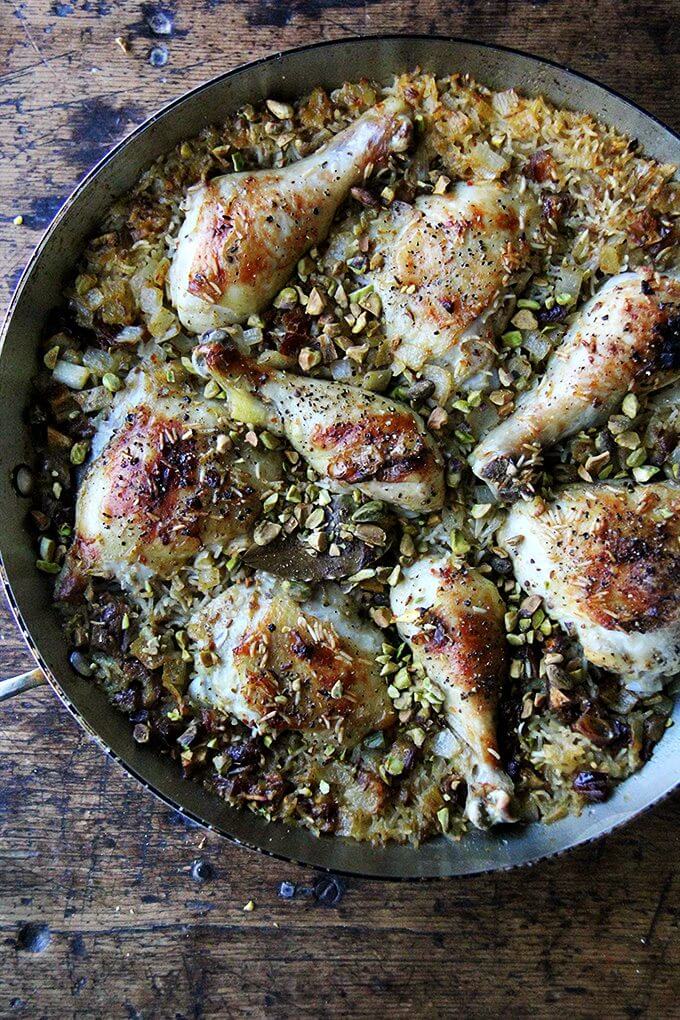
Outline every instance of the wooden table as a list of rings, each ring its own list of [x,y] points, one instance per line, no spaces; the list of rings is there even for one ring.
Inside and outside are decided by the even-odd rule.
[[[245,1017],[494,1016],[679,1017],[678,866],[680,799],[674,799],[605,841],[521,872],[418,886],[353,880],[330,890],[309,870],[249,854],[205,834],[153,800],[99,753],[50,693],[43,688],[3,706],[0,736],[0,961],[0,1015],[12,1017]],[[441,32],[517,46],[571,64],[627,94],[678,128],[678,2],[466,0],[438,4],[435,0],[175,0],[162,7],[174,21],[173,35],[153,37],[147,18],[159,7],[116,0],[0,0],[0,299],[4,305],[39,234],[84,171],[128,129],[166,101],[214,74],[245,60],[303,42],[383,31]],[[30,662],[7,612],[0,617],[0,674],[22,671]],[[169,57],[163,66],[152,66],[148,55],[155,46]]]

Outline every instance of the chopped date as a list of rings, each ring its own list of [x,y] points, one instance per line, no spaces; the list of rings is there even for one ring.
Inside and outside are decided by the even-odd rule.
[[[513,570],[512,563],[509,557],[503,557],[492,552],[489,556],[489,564],[498,575],[502,577],[507,577],[511,575]]]
[[[131,717],[136,716],[141,711],[147,712],[147,710],[142,708],[142,696],[138,690],[134,687],[127,687],[127,691],[118,691],[111,699],[111,703],[118,709]],[[136,718],[135,721],[140,721]]]
[[[184,748],[188,748],[195,740],[197,736],[199,723],[197,718],[194,718],[186,729],[177,739],[177,743]]]
[[[283,355],[297,357],[303,347],[308,346],[311,341],[310,329],[311,321],[304,311],[298,306],[283,312],[281,319],[281,324],[283,328],[283,336],[279,343],[279,350]]]
[[[211,735],[219,732],[223,732],[225,728],[225,718],[218,713],[209,709],[201,708],[199,714],[200,724],[207,734]]]
[[[543,218],[554,223],[557,227],[561,226],[564,220],[571,210],[573,203],[570,195],[564,192],[561,192],[556,194],[548,193],[544,195],[542,203],[542,212]]]
[[[656,327],[656,332],[660,341],[657,359],[659,368],[663,370],[674,370],[680,367],[680,314],[670,315],[666,322]]]
[[[254,765],[258,763],[260,757],[261,751],[258,741],[251,739],[238,744],[232,745],[227,748],[225,753],[231,760],[233,765],[242,767],[248,765]]]
[[[540,149],[533,153],[533,154],[524,168],[523,173],[529,179],[538,183],[542,183],[551,178],[556,171],[556,164],[551,154],[545,149]]]
[[[605,802],[610,795],[612,786],[610,777],[605,773],[597,771],[582,771],[577,774],[572,783],[573,789],[587,800],[593,803]]]
[[[623,747],[630,741],[630,727],[620,719],[614,718],[610,719],[600,711],[596,705],[586,702],[583,711],[573,724],[573,728],[587,738],[597,748],[608,748],[613,751]]]
[[[567,306],[556,304],[550,309],[543,307],[536,312],[536,316],[539,326],[549,325],[558,323],[564,320],[568,314],[568,310]]]
[[[652,756],[654,748],[665,732],[667,719],[666,715],[658,714],[654,714],[645,720],[643,726],[643,736],[641,754],[642,761],[648,761]]]
[[[378,208],[380,205],[378,198],[365,188],[357,187],[353,187],[351,190],[352,197],[363,206],[371,208]]]
[[[628,229],[629,236],[635,244],[642,247],[646,247],[657,242],[661,239],[661,235],[660,231],[661,225],[658,217],[649,210],[645,208],[633,221]]]

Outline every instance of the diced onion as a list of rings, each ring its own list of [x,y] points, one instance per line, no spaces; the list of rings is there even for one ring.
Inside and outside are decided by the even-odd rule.
[[[575,267],[560,267],[555,286],[555,291],[559,294],[567,294],[572,298],[572,303],[578,298],[583,280],[583,272]]]
[[[74,390],[82,390],[87,383],[90,377],[90,371],[87,367],[62,360],[58,360],[53,371],[53,376],[56,381],[61,383]]]
[[[261,328],[255,327],[244,330],[242,336],[242,342],[247,346],[253,346],[259,344],[263,338],[263,332]]]
[[[450,758],[460,751],[460,742],[450,729],[444,728],[438,732],[433,741],[431,747],[432,753],[440,757],[446,758]]]
[[[352,378],[353,374],[352,365],[348,359],[339,359],[330,364],[330,372],[333,379],[337,381],[346,381]]]
[[[133,344],[138,342],[142,339],[144,332],[143,327],[131,325],[130,326],[126,326],[115,336],[115,343],[120,344]]]

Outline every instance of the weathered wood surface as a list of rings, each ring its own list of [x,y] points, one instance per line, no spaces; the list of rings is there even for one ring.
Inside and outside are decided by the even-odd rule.
[[[49,692],[39,689],[3,707],[0,734],[0,1016],[38,1017],[374,1016],[378,1012],[398,1016],[679,1016],[678,862],[680,802],[677,798],[599,844],[520,873],[414,886],[352,880],[336,906],[324,906],[312,890],[317,876],[301,868],[248,854],[188,825],[141,790],[98,752]],[[678,128],[678,2],[464,0],[460,2],[345,0],[177,0],[162,7],[175,20],[172,36],[154,38],[145,19],[159,8],[126,0],[0,0],[0,303],[4,304],[39,234],[83,172],[132,125],[177,94],[227,67],[280,48],[345,35],[398,30],[465,35],[532,50],[599,77]],[[5,611],[0,617],[0,675],[28,668],[30,661]],[[165,43],[169,59],[161,68],[148,63],[151,48]],[[281,899],[278,886],[285,881],[299,884],[294,899]],[[196,860],[207,862],[203,881],[191,874]]]

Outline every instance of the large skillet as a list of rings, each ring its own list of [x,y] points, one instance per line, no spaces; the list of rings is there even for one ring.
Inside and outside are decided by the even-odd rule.
[[[30,458],[23,417],[35,368],[36,344],[48,312],[60,303],[60,293],[87,239],[114,198],[126,192],[152,160],[246,102],[302,96],[318,84],[329,88],[363,75],[387,81],[393,73],[417,66],[440,74],[464,70],[493,88],[515,87],[529,94],[542,93],[558,104],[590,112],[640,141],[646,152],[662,161],[680,164],[680,140],[664,126],[621,97],[564,68],[515,51],[460,40],[426,37],[385,36],[318,44],[269,57],[230,71],[191,91],[145,122],[98,164],[72,194],[47,231],[21,279],[4,325],[0,355],[0,515],[0,550],[8,599],[18,624],[40,668],[22,677],[2,682],[1,696],[47,681],[78,721],[127,771],[168,804],[232,840],[275,855],[321,867],[370,876],[396,878],[428,878],[503,869],[532,862],[595,838],[628,820],[670,792],[679,783],[680,724],[668,730],[645,768],[618,788],[610,800],[551,826],[533,825],[488,833],[473,832],[458,845],[439,838],[418,849],[398,846],[377,849],[342,838],[319,838],[279,823],[268,824],[250,812],[234,810],[196,784],[181,779],[176,765],[134,743],[127,719],[110,707],[101,691],[70,668],[63,634],[51,606],[51,584],[34,570],[35,555],[23,526],[27,503],[15,494],[11,481],[13,466]],[[680,722],[680,703],[673,716]]]

